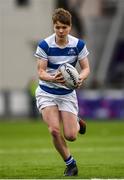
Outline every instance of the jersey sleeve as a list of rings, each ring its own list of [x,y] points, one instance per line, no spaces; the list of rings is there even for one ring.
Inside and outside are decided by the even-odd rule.
[[[35,53],[34,56],[38,58],[42,58],[47,60],[48,58],[48,49],[49,47],[45,40],[41,41],[40,42],[38,45]]]
[[[79,40],[77,45],[78,53],[78,60],[80,60],[88,56],[89,52],[87,49],[86,45],[83,40]]]

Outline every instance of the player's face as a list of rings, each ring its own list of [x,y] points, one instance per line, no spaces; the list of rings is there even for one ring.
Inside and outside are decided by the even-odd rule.
[[[65,39],[68,34],[70,33],[71,27],[71,26],[64,24],[58,21],[54,24],[54,30],[57,37],[57,38],[61,39]]]

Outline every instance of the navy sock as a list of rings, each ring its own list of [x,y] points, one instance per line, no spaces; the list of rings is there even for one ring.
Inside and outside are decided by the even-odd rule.
[[[66,166],[72,165],[77,163],[76,162],[72,156],[71,155],[65,160]]]

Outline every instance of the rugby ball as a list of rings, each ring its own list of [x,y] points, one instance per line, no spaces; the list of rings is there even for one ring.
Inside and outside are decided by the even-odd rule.
[[[74,67],[70,64],[69,63],[65,63],[59,66],[59,70],[62,74],[64,78],[65,82],[65,86],[66,86],[71,89],[73,89],[77,88],[77,84],[79,79],[79,74],[75,67]]]

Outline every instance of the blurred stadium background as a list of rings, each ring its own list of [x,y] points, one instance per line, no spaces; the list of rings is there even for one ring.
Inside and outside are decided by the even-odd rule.
[[[53,148],[49,134],[44,124],[40,122],[40,118],[35,105],[34,91],[38,83],[36,61],[33,55],[36,49],[38,41],[50,35],[53,31],[51,17],[54,9],[58,7],[64,7],[72,12],[73,18],[73,25],[72,34],[84,39],[90,52],[89,58],[91,69],[91,74],[81,89],[77,91],[78,95],[80,111],[79,114],[87,120],[87,132],[85,136],[79,136],[75,143],[69,143],[72,153],[77,160],[79,169],[79,174],[78,178],[84,179],[93,178],[124,178],[124,0],[0,0],[0,178],[22,178],[27,179],[36,178],[55,178],[63,179],[62,174],[64,166],[60,157]]]
[[[89,58],[91,67],[91,73],[89,78],[81,89],[77,92],[78,94],[80,110],[80,115],[86,118],[97,119],[124,119],[124,0],[46,0],[0,0],[0,115],[1,119],[11,117],[37,117],[37,113],[35,109],[32,113],[32,105],[34,105],[34,100],[30,99],[33,95],[33,91],[37,82],[36,59],[32,56],[35,51],[38,41],[48,36],[53,32],[52,27],[51,15],[56,7],[64,7],[69,10],[70,10],[73,16],[73,25],[72,34],[84,39],[90,52]]]

